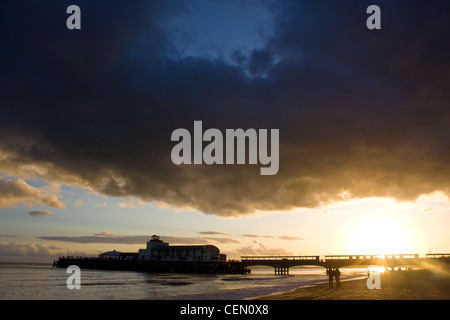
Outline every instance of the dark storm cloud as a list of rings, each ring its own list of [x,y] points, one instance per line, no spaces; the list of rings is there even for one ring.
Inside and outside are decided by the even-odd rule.
[[[450,177],[450,135],[448,37],[449,32],[448,1],[293,1],[265,2],[275,15],[273,33],[264,46],[249,53],[234,51],[231,65],[220,59],[183,57],[171,42],[172,35],[163,28],[176,15],[183,15],[184,2],[154,1],[136,1],[124,3],[117,1],[77,1],[82,10],[82,30],[70,31],[65,28],[67,2],[38,1],[3,2],[0,20],[1,33],[0,118],[0,169],[7,174],[34,174],[49,180],[72,184],[111,196],[136,196],[145,201],[161,201],[175,206],[195,208],[204,212],[226,216],[235,216],[261,210],[285,210],[297,207],[312,207],[342,199],[343,192],[352,197],[388,196],[401,200],[413,200],[422,194],[438,191],[449,193]],[[280,128],[280,170],[276,176],[259,176],[259,167],[242,165],[176,166],[171,161],[171,132],[178,128],[193,129],[193,120],[202,120],[205,128]],[[366,29],[366,7],[378,3],[382,12],[382,30]]]

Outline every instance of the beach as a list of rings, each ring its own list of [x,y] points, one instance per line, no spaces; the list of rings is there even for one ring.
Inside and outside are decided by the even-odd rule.
[[[255,298],[255,300],[450,300],[450,277],[447,275],[432,273],[426,270],[411,270],[409,271],[388,271],[382,274],[380,278],[380,289],[368,289],[366,283],[367,279],[363,279],[347,280],[341,281],[341,288],[336,288],[335,282],[333,288],[329,288],[328,282],[319,284],[312,286],[302,287],[283,293],[277,293],[267,296]]]

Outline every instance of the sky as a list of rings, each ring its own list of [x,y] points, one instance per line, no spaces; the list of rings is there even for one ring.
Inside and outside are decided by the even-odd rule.
[[[6,0],[0,7],[0,261],[52,261],[62,254],[89,256],[112,250],[136,253],[154,233],[170,244],[214,244],[232,260],[245,255],[304,255],[450,252],[450,158],[449,35],[448,1],[372,1],[358,0],[338,1],[208,0],[96,1]],[[172,131],[182,128],[194,133],[194,121],[202,121],[203,129],[279,129],[279,170],[274,175],[260,175],[260,164],[174,164],[170,154],[177,143],[171,140]],[[369,30],[366,25],[368,5],[380,6],[381,29]],[[81,29],[67,29],[68,5],[79,5]]]

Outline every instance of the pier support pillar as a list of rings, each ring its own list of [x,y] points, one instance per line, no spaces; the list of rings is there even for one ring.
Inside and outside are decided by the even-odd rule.
[[[274,267],[275,275],[289,275],[289,267]]]

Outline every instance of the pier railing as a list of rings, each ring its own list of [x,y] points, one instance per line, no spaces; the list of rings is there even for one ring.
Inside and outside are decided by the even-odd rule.
[[[429,259],[441,259],[450,260],[450,253],[435,253],[433,254],[426,254],[426,258]]]
[[[419,258],[419,254],[390,254],[388,255],[329,255],[325,256],[325,261],[327,261],[334,260],[332,261],[341,260],[365,260],[386,259],[415,259]]]
[[[319,260],[319,256],[243,256],[242,255],[241,260],[254,261],[268,260],[272,261],[276,260],[277,261],[287,261],[285,260],[294,261],[317,261]]]

